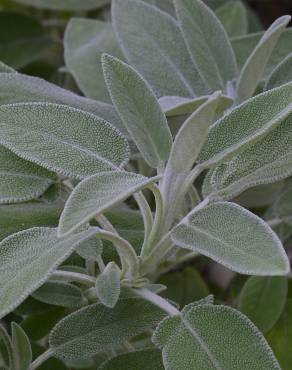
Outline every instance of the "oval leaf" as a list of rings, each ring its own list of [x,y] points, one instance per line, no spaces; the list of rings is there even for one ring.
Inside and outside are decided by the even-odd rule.
[[[29,339],[21,327],[13,321],[12,326],[12,335],[13,357],[13,370],[29,370],[32,360],[32,351]]]
[[[277,65],[275,69],[273,70],[266,83],[265,87],[266,91],[280,86],[291,81],[292,79],[292,53],[290,53],[281,63]]]
[[[110,262],[105,268],[102,272],[97,278],[95,287],[96,289],[97,296],[101,302],[103,304],[108,307],[113,308],[116,304],[119,298],[121,288],[120,284],[121,272],[118,266],[114,262]]]
[[[245,6],[242,2],[238,1],[229,1],[224,4],[216,9],[215,13],[218,18],[221,22],[225,29],[229,37],[235,37],[247,34],[248,28],[248,24],[247,11]]]

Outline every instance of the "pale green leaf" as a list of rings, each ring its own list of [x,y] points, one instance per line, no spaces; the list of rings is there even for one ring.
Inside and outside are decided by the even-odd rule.
[[[199,161],[204,162],[203,166],[210,166],[229,158],[237,153],[253,142],[259,139],[280,124],[292,112],[292,82],[277,88],[260,94],[255,97],[248,100],[228,113],[211,127],[207,140],[199,156]]]
[[[94,261],[102,254],[103,250],[103,244],[101,240],[96,236],[93,236],[93,237],[89,239],[84,242],[78,247],[76,248],[76,252],[83,258],[87,260],[92,260]]]
[[[274,88],[289,82],[292,80],[292,53],[289,54],[289,55],[278,64],[272,72],[268,79],[266,83],[265,88],[267,90]]]
[[[286,277],[261,277],[253,276],[248,279],[241,292],[239,300],[239,309],[244,314],[257,326],[259,330],[265,333],[273,327],[280,317],[286,302],[288,286],[288,282]]]
[[[17,71],[11,67],[1,61],[0,62],[0,72],[3,73],[17,73]]]
[[[288,181],[283,184],[283,187],[282,191],[278,193],[278,195],[271,206],[267,211],[267,216],[277,222],[280,223],[285,223],[291,225],[292,223],[292,194],[291,181],[288,180]]]
[[[1,134],[0,143],[23,158],[30,160],[46,168],[70,177],[83,178],[102,171],[116,169],[126,164],[129,153],[128,145],[125,138],[111,125],[95,115],[73,108],[62,105],[47,103],[19,103],[0,106],[0,122]]]
[[[37,289],[47,280],[50,275],[74,250],[81,242],[92,236],[95,230],[88,230],[71,236],[67,238],[58,239],[56,229],[44,228],[33,228],[28,230],[19,232],[4,239],[0,244],[0,294],[2,298],[0,304],[0,316],[3,317],[14,309],[28,297],[31,293]]]
[[[138,0],[113,0],[112,7],[112,13],[113,25],[120,45],[130,64],[136,68],[150,84],[156,92],[158,96],[174,96],[191,97],[204,94],[208,92],[204,83],[198,73],[195,66],[192,62],[187,50],[180,30],[176,22],[171,16],[155,7]]]
[[[13,357],[13,370],[29,370],[32,359],[32,351],[29,339],[21,327],[17,323],[13,322],[12,325],[12,335]]]
[[[49,281],[45,283],[31,295],[39,301],[52,305],[70,308],[80,306],[82,305],[83,301],[82,291],[77,287],[72,284],[67,283],[63,282],[53,281]]]
[[[198,210],[194,209],[175,227],[171,233],[172,239],[177,246],[198,252],[209,257],[234,271],[244,274],[264,275],[268,276],[273,275],[286,275],[290,270],[290,264],[281,242],[269,226],[260,218],[240,206],[233,203],[221,202],[208,205],[204,208]]]
[[[13,203],[27,201],[38,197],[43,194],[56,179],[55,175],[39,166],[21,159],[9,150],[0,145],[0,204],[7,203]]]
[[[211,91],[220,90],[224,90],[227,82],[233,80],[237,74],[237,67],[235,57],[228,37],[222,25],[215,15],[212,10],[207,7],[201,0],[174,0],[177,15],[183,34],[186,43],[189,51],[201,77]]]
[[[156,181],[158,178],[148,178],[134,173],[115,171],[109,171],[92,176],[84,180],[78,184],[71,194],[66,204],[60,219],[59,230],[60,235],[68,234],[72,232],[82,225],[91,220],[96,215],[105,211],[114,205],[124,200],[136,192]]]
[[[247,148],[228,162],[222,164],[210,171],[205,179],[203,186],[203,192],[204,196],[211,196],[212,198],[228,200],[233,198],[248,188],[262,184],[272,183],[289,177],[292,173],[292,153],[291,149],[292,145],[292,115],[290,114],[278,127],[260,140]]]
[[[166,12],[173,16],[175,16],[175,11],[174,7],[173,2],[172,0],[163,0],[165,1],[157,0],[141,0],[144,1],[146,3],[153,5]]]
[[[95,9],[104,6],[110,2],[110,0],[81,0],[83,1],[77,0],[13,0],[19,3],[25,5],[32,6],[41,9],[57,10],[78,11],[83,11]]]
[[[248,21],[246,8],[241,1],[230,1],[216,9],[215,13],[218,18],[221,22],[225,29],[229,37],[234,37],[241,36],[247,34],[248,28]]]
[[[160,309],[150,303],[140,299],[133,298],[131,299],[123,299],[113,308],[108,308],[101,304],[94,304],[86,307],[68,316],[59,322],[52,331],[50,335],[50,346],[56,357],[65,360],[72,361],[86,359],[104,350],[113,348],[121,344],[126,340],[150,329],[160,321],[164,316]]]
[[[113,308],[116,304],[119,298],[121,287],[120,285],[121,271],[117,265],[113,262],[110,262],[101,273],[97,278],[95,287],[97,295],[102,304],[108,307]]]
[[[67,67],[74,77],[79,87],[87,97],[98,100],[109,102],[110,100],[103,76],[101,62],[101,56],[103,51],[121,58],[122,54],[117,43],[111,24],[109,23],[91,19],[74,18],[69,21],[66,29],[64,38],[65,56],[65,62]]]
[[[112,359],[107,361],[98,368],[98,370],[119,370],[123,369],[132,370],[165,370],[162,360],[161,351],[154,349],[144,349],[142,350],[136,351],[120,355]]]
[[[170,317],[165,319],[160,323],[155,332],[153,338],[154,343],[162,350],[164,365],[166,370],[184,370],[188,369],[197,370],[280,370],[279,364],[263,336],[248,318],[232,308],[225,306],[217,306],[205,304],[192,307],[184,312],[182,316]]]
[[[280,36],[289,22],[290,22],[291,16],[283,16],[275,21],[264,34],[256,47],[250,55],[244,65],[242,69],[238,78],[237,85],[237,92],[236,90],[237,98],[237,102],[239,103],[251,97],[254,93],[258,84],[262,77],[269,58]]]

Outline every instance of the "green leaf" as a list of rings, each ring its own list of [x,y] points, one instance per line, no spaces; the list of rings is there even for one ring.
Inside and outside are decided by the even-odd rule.
[[[292,155],[291,149],[292,143],[292,115],[290,114],[278,127],[265,136],[259,141],[247,148],[228,162],[222,164],[209,172],[204,182],[203,189],[203,194],[212,198],[228,200],[233,198],[250,187],[265,184],[272,183],[288,177],[292,174],[292,169],[291,165]]]
[[[264,34],[256,47],[250,55],[243,67],[237,82],[237,102],[241,102],[251,97],[254,93],[258,84],[262,77],[269,58],[280,36],[289,22],[290,22],[291,16],[283,16],[275,21]]]
[[[118,203],[121,202],[136,192],[146,187],[157,180],[157,177],[149,178],[133,173],[127,172],[109,171],[92,176],[80,182],[70,195],[60,219],[59,228],[60,235],[69,234],[96,216]]]
[[[79,244],[91,236],[95,233],[95,229],[84,231],[66,238],[58,239],[56,229],[44,228],[33,228],[28,230],[19,232],[4,239],[0,244],[0,294],[2,298],[0,304],[0,316],[3,317],[14,309],[43,284],[57,267],[70,255]]]
[[[110,0],[81,0],[83,1],[75,0],[13,0],[18,3],[31,6],[42,9],[57,10],[79,11],[83,11],[95,9],[103,6],[109,3]]]
[[[184,312],[183,316],[169,317],[163,320],[158,326],[154,334],[153,339],[154,343],[162,350],[164,365],[167,370],[184,370],[188,369],[197,370],[213,370],[217,369],[232,370],[281,370],[276,359],[263,336],[253,324],[244,315],[230,307],[204,304],[192,307]],[[226,349],[230,349],[227,354]]]
[[[245,148],[253,142],[259,139],[280,124],[291,113],[292,109],[291,99],[292,97],[292,82],[277,88],[260,94],[255,97],[248,100],[228,113],[215,123],[211,128],[206,142],[199,156],[199,160],[205,167],[210,166],[226,160]]]
[[[128,160],[129,150],[125,138],[107,122],[96,116],[80,110],[61,105],[46,103],[20,103],[0,106],[0,122],[1,134],[0,143],[23,158],[30,160],[44,167],[55,171],[67,176],[77,178],[83,178],[98,172],[116,169],[126,164]]]
[[[215,13],[218,18],[224,27],[229,37],[234,37],[241,36],[247,34],[248,28],[248,21],[246,8],[241,1],[229,1],[224,4],[216,9]]]
[[[0,73],[0,105],[27,102],[45,102],[61,104],[80,109],[87,112],[92,113],[109,122],[119,129],[123,134],[126,130],[112,105],[96,101],[86,98],[80,96],[51,83],[50,83],[43,79],[18,73]]]
[[[12,338],[13,354],[13,358],[14,365],[13,370],[29,370],[32,359],[32,352],[30,342],[26,334],[20,326],[14,322],[12,324]]]
[[[121,272],[118,266],[114,262],[110,262],[101,273],[97,278],[95,289],[96,287],[97,296],[101,302],[101,303],[110,308],[113,308],[116,304],[119,298],[121,288],[120,284]]]
[[[98,370],[119,370],[123,369],[132,370],[136,370],[140,369],[147,370],[165,370],[162,360],[161,351],[154,349],[145,349],[137,351],[120,355],[112,359],[107,361],[98,368]]]
[[[171,235],[173,241],[177,246],[195,251],[207,256],[229,268],[234,271],[244,274],[264,275],[268,276],[275,275],[286,275],[290,270],[290,264],[280,240],[272,230],[262,219],[234,203],[220,202],[208,205],[204,208],[198,210],[194,209],[174,228]]]
[[[49,339],[51,348],[55,357],[65,360],[72,361],[86,359],[100,352],[122,344],[125,340],[142,333],[150,329],[159,322],[164,315],[157,307],[144,300],[133,298],[119,301],[117,305],[112,309],[106,307],[101,304],[95,304],[85,307],[61,320],[52,331]]]
[[[43,28],[39,22],[36,19],[23,14],[1,11],[0,14],[0,31],[1,35],[0,42],[0,60],[5,63],[14,68],[19,69],[40,58],[54,43],[46,36]]]
[[[120,46],[131,65],[137,69],[150,84],[156,92],[158,96],[174,96],[191,97],[204,94],[208,92],[204,83],[198,73],[195,66],[192,62],[187,50],[180,30],[176,22],[171,16],[155,7],[138,0],[113,0],[112,7],[112,14],[113,24]]]
[[[201,77],[211,91],[220,90],[224,90],[227,82],[233,80],[237,74],[237,67],[235,57],[228,37],[222,25],[213,12],[200,0],[174,0],[177,15],[182,32],[189,51]]]
[[[161,10],[168,13],[173,16],[175,16],[175,11],[174,6],[172,0],[163,0],[165,1],[157,0],[141,0],[147,3],[157,7]]]
[[[0,62],[0,72],[3,73],[15,73],[13,74],[17,73],[17,71],[11,67],[1,61]]]
[[[267,81],[265,85],[265,90],[269,90],[280,86],[291,81],[292,79],[292,53],[289,54],[289,55],[278,64],[272,72]]]
[[[0,145],[0,204],[21,202],[30,200],[38,197],[43,194],[56,179],[54,174],[32,163],[26,161],[20,158],[4,147]]]
[[[288,286],[288,282],[286,277],[259,277],[253,276],[248,279],[243,288],[240,295],[239,306],[240,311],[244,314],[264,333],[268,331],[273,327],[280,317],[286,302]]]
[[[48,281],[42,285],[39,289],[35,291],[32,295],[34,298],[44,303],[69,308],[81,306],[83,302],[82,290],[72,284],[67,283],[63,282],[53,281]]]
[[[91,237],[93,238],[88,239],[84,242],[78,247],[76,248],[76,252],[83,258],[87,260],[92,260],[94,261],[102,254],[103,250],[103,242],[96,236]]]
[[[102,60],[105,79],[110,95],[114,105],[131,136],[147,163],[152,167],[157,167],[168,158],[172,144],[172,137],[165,117],[155,96],[147,82],[133,68],[114,57],[104,54]]]
[[[65,56],[65,62],[67,67],[74,77],[79,87],[87,97],[100,101],[110,102],[110,98],[104,81],[101,63],[101,56],[103,51],[121,58],[123,57],[115,37],[111,24],[109,23],[91,19],[76,18],[72,18],[69,22],[66,29],[64,38]],[[81,2],[77,0],[79,4]]]
[[[292,358],[292,353],[290,349],[291,348],[292,334],[292,299],[288,299],[286,305],[282,314],[279,320],[272,330],[268,333],[267,338],[276,356],[279,361],[282,370],[290,370],[291,366]]]

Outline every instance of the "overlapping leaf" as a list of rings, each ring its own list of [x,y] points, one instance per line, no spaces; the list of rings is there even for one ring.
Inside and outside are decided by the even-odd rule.
[[[292,53],[290,53],[284,60],[279,63],[272,72],[268,79],[266,83],[265,88],[267,90],[274,88],[289,82],[292,80]]]
[[[101,302],[103,304],[108,307],[113,308],[116,304],[119,298],[121,288],[120,284],[121,272],[118,266],[114,262],[110,262],[101,273],[97,278],[96,283],[95,289],[96,289],[97,296]]]
[[[32,351],[30,343],[28,337],[20,326],[14,322],[12,324],[12,336],[13,358],[13,370],[29,370],[30,365],[32,361]]]
[[[229,1],[224,4],[216,9],[215,13],[223,25],[229,37],[234,37],[241,36],[247,34],[248,28],[248,20],[246,7],[244,6],[242,2],[238,1]]]

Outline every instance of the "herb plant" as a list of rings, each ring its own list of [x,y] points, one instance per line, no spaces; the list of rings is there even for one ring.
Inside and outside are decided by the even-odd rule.
[[[262,370],[291,369],[292,306],[288,291],[290,264],[286,251],[292,231],[292,103],[292,66],[290,16],[279,17],[266,31],[248,34],[254,17],[242,2],[221,2],[217,8],[198,0],[113,0],[111,6],[112,23],[94,19],[72,18],[67,25],[64,37],[66,89],[43,79],[17,71],[12,54],[6,54],[0,67],[0,231],[2,240],[0,246],[0,368],[4,370],[67,369],[110,370]],[[52,10],[87,11],[103,7],[109,1],[85,0],[17,0],[18,3]],[[28,62],[23,51],[23,66]]]

